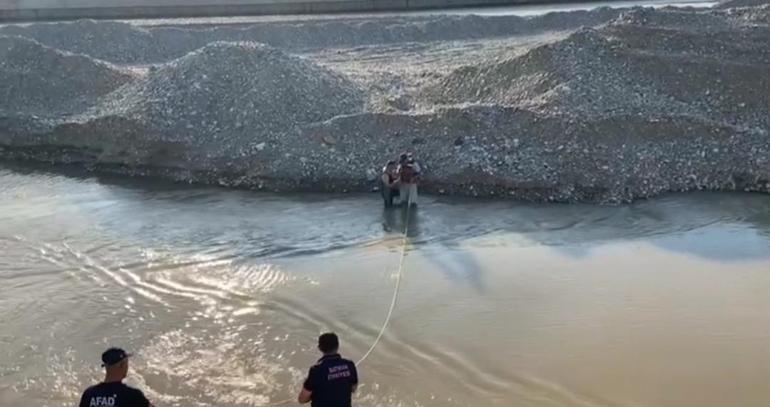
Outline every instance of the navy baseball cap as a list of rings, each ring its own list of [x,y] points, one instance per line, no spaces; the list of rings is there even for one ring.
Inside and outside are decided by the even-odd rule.
[[[133,356],[122,349],[118,348],[110,348],[103,352],[101,357],[102,361],[102,367],[112,366],[122,361],[127,358]]]

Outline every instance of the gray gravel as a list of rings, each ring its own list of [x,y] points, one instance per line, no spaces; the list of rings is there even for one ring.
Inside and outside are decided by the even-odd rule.
[[[435,103],[443,104],[482,103],[527,108],[547,114],[574,116],[580,120],[628,115],[656,118],[672,116],[693,116],[736,126],[766,127],[768,123],[767,108],[770,104],[770,76],[767,68],[770,64],[770,27],[751,24],[720,13],[698,13],[676,10],[658,11],[640,8],[625,12],[618,19],[596,28],[584,29],[561,41],[539,47],[522,56],[460,68],[425,90],[425,97]]]
[[[363,111],[365,94],[343,76],[318,66],[302,58],[290,55],[264,44],[216,42],[162,66],[151,68],[145,77],[118,90],[102,100],[98,106],[72,120],[101,129],[114,135],[141,132],[141,138],[126,135],[131,142],[119,154],[139,157],[155,148],[163,151],[153,153],[153,162],[172,158],[194,163],[199,167],[216,166],[242,155],[262,155],[264,150],[275,151],[284,134],[303,124],[323,121],[339,115],[359,113]]]
[[[302,58],[290,55],[264,44],[241,42],[237,43],[215,42],[167,64],[151,68],[145,77],[113,93],[87,115],[98,116],[122,116],[148,123],[172,137],[180,139],[201,139],[207,134],[215,135],[245,132],[256,135],[271,133],[299,124],[325,120],[341,114],[359,113],[363,108],[364,94],[343,76],[318,66]]]
[[[770,25],[770,4],[766,4],[761,6],[753,7],[730,8],[723,11],[723,14],[735,19],[743,20],[746,23],[750,23],[762,25]]]
[[[141,64],[167,62],[215,41],[246,41],[259,42],[286,49],[299,50],[350,47],[379,44],[391,44],[415,42],[447,41],[527,35],[557,30],[569,30],[599,24],[617,17],[619,9],[599,8],[590,11],[555,12],[535,17],[501,16],[453,16],[354,18],[348,19],[265,22],[244,25],[191,28],[186,26],[140,27],[120,22],[98,22],[90,20],[22,25],[0,26],[0,35],[18,35],[30,38],[55,48],[88,55],[118,64]]]
[[[368,93],[343,75],[277,49],[254,43],[214,43],[166,64],[151,67],[145,76],[97,100],[93,107],[53,127],[39,126],[31,118],[11,117],[0,122],[0,156],[81,164],[97,170],[248,188],[338,191],[371,190],[382,163],[404,149],[415,150],[425,168],[425,189],[435,192],[479,196],[500,196],[539,201],[623,202],[667,192],[701,189],[770,192],[770,69],[770,27],[764,20],[766,7],[715,11],[634,9],[625,11],[615,19],[515,51],[502,46],[445,73],[436,64],[437,72],[398,90],[403,97],[420,103],[405,103],[398,113],[367,103]],[[399,75],[409,75],[409,69],[401,69]]]
[[[744,7],[753,7],[766,5],[770,4],[770,1],[766,0],[727,0],[725,1],[721,1],[717,6],[717,8],[726,9]]]
[[[89,57],[60,51],[22,37],[0,36],[0,104],[0,116],[24,114],[48,117],[66,116],[83,110],[95,103],[97,98],[104,95],[133,80],[133,75],[110,64],[95,60]]]

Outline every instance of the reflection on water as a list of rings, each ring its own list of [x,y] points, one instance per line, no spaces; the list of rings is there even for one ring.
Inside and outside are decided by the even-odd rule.
[[[83,387],[99,377],[98,354],[112,343],[138,351],[132,380],[163,406],[266,406],[292,396],[315,356],[314,337],[328,328],[341,333],[345,353],[355,360],[366,351],[379,330],[389,304],[402,245],[407,243],[404,276],[399,302],[385,337],[362,368],[363,385],[357,403],[361,406],[584,406],[635,405],[680,406],[767,405],[770,401],[763,379],[770,373],[770,297],[770,196],[704,193],[673,195],[625,206],[549,205],[426,197],[416,210],[382,209],[378,195],[277,195],[180,186],[137,180],[67,176],[14,168],[0,171],[0,405],[72,406]]]

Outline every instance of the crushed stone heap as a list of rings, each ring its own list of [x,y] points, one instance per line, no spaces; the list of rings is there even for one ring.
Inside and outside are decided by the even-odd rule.
[[[47,127],[30,118],[0,120],[0,157],[82,165],[89,169],[235,187],[293,191],[366,191],[374,187],[382,164],[402,150],[415,150],[425,170],[422,189],[455,195],[500,196],[536,201],[618,203],[674,191],[706,190],[770,192],[770,46],[767,6],[717,10],[636,8],[620,12],[617,18],[539,41],[526,48],[497,46],[442,71],[438,63],[418,85],[400,89],[415,105],[396,112],[373,109],[365,88],[327,67],[342,66],[291,55],[284,50],[249,42],[214,42],[176,60],[149,68],[145,75],[96,100],[89,109]],[[433,46],[444,53],[471,52],[466,47],[445,43],[407,47],[407,53]],[[390,55],[403,57],[383,64],[419,63],[420,57],[407,58],[400,45]],[[337,49],[327,52],[353,66],[359,63]]]
[[[770,105],[770,78],[767,67],[770,62],[770,26],[738,26],[733,20],[717,14],[637,9],[624,14],[609,24],[582,30],[563,40],[536,48],[522,56],[460,68],[426,90],[426,97],[434,103],[449,105],[476,103],[528,108],[545,113],[576,116],[583,120],[591,118],[633,114],[652,118],[670,116],[696,116],[738,125],[754,125],[767,124],[766,108]]]
[[[6,116],[18,114],[46,117],[58,117],[79,112],[96,103],[97,99],[133,80],[133,75],[104,62],[85,56],[64,52],[42,45],[35,41],[20,37],[0,36],[0,104],[0,115]]]
[[[258,43],[238,43],[216,42],[169,63],[150,70],[146,77],[110,95],[96,113],[101,116],[119,116],[140,121],[169,138],[209,143],[220,143],[225,139],[233,139],[243,136],[256,138],[269,133],[280,132],[298,124],[321,121],[340,115],[360,112],[363,107],[364,95],[347,79],[301,58],[289,55],[277,49]]]

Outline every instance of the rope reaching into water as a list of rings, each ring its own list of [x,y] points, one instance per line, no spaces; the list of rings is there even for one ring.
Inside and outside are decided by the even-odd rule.
[[[360,366],[373,352],[381,340],[389,324],[396,306],[401,285],[407,249],[408,239],[408,234],[410,218],[411,205],[407,201],[406,218],[403,232],[401,250],[398,268],[396,274],[396,280],[390,305],[384,321],[375,339],[372,344],[362,357],[356,362],[356,366]],[[268,406],[275,407],[290,403],[295,400],[291,398],[272,403]]]
[[[371,354],[379,343],[385,332],[388,326],[395,308],[400,290],[406,254],[406,250],[408,241],[408,227],[409,227],[411,204],[407,200],[406,219],[404,227],[401,250],[400,258],[396,276],[396,281],[394,287],[392,299],[386,317],[380,330],[377,336],[372,344],[365,354],[356,362],[356,366],[360,366]]]

